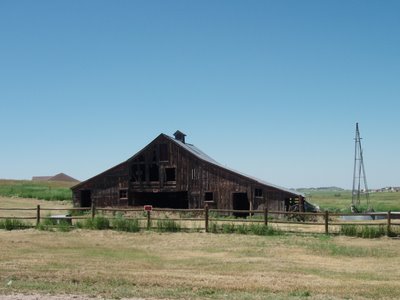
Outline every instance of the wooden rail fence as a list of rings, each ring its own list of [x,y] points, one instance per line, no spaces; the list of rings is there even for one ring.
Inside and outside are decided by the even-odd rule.
[[[142,208],[97,208],[93,205],[87,208],[43,208],[38,204],[36,208],[0,208],[0,219],[32,220],[33,225],[39,225],[42,220],[50,219],[54,219],[55,216],[44,216],[44,212],[61,211],[66,211],[66,215],[60,215],[59,219],[72,221],[93,218],[100,212],[110,220],[115,219],[115,214],[120,213],[125,215],[131,213],[139,213],[143,216],[134,218],[146,222],[145,228],[150,229],[152,225],[152,221],[162,220],[167,219],[155,215],[162,213],[172,213],[175,217],[167,217],[168,220],[177,221],[184,221],[201,222],[205,225],[201,228],[209,233],[210,222],[216,222],[221,223],[225,222],[246,224],[247,223],[261,223],[269,227],[271,224],[282,225],[298,226],[306,225],[323,227],[323,232],[327,234],[331,233],[330,226],[354,225],[385,226],[389,235],[393,226],[400,225],[400,212],[384,212],[362,213],[333,213],[328,211],[315,213],[305,212],[292,212],[261,210],[244,210],[210,209],[207,205],[202,209],[170,209],[154,208],[145,212]],[[29,216],[4,216],[3,211],[29,211],[33,214]],[[347,216],[369,216],[372,220],[352,221],[344,221],[339,218]],[[248,216],[244,218],[231,218],[235,214],[244,214]],[[86,212],[86,215],[73,215],[81,211]],[[197,217],[186,217],[191,214]]]

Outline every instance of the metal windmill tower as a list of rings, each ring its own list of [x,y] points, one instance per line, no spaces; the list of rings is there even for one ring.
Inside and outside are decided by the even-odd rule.
[[[356,123],[355,149],[354,167],[353,178],[352,201],[352,206],[356,208],[360,206],[360,199],[364,196],[367,202],[367,209],[370,210],[369,201],[369,195],[367,182],[363,158],[363,153],[361,144],[361,140],[359,130],[358,123]]]

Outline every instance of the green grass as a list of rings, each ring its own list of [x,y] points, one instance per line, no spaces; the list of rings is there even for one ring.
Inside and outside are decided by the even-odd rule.
[[[335,238],[331,236],[322,235],[324,236],[314,236],[314,242],[310,243],[309,241],[295,240],[294,244],[297,246],[302,246],[316,254],[326,256],[337,257],[335,256],[352,258],[355,257],[392,257],[397,255],[397,253],[389,250],[383,249],[379,249],[371,247],[365,247],[353,245],[341,245],[335,242]]]
[[[383,236],[387,234],[385,227],[386,226],[381,225],[379,226],[357,225],[341,225],[340,234],[342,235],[358,237],[367,238],[377,238]]]
[[[104,216],[100,215],[96,215],[93,219],[91,218],[86,219],[82,222],[77,222],[76,227],[79,228],[89,229],[96,230],[103,230],[110,229],[110,223],[109,219]]]
[[[15,230],[28,228],[31,226],[26,223],[22,221],[15,219],[3,219],[5,220],[0,220],[0,229],[11,230]]]
[[[176,222],[172,220],[167,219],[163,219],[161,220],[157,220],[157,231],[162,232],[177,232],[181,231],[181,225]]]
[[[271,226],[266,226],[263,224],[249,224],[251,225],[229,223],[219,224],[215,222],[211,222],[209,226],[209,231],[212,233],[236,234],[260,235],[261,236],[284,235],[283,231],[282,231]]]
[[[21,180],[0,180],[0,196],[11,197],[31,198],[47,200],[72,200],[72,193],[70,189],[71,183],[61,182],[40,182]]]
[[[140,225],[138,220],[136,219],[127,219],[121,214],[117,214],[116,218],[113,220],[112,221],[112,227],[113,229],[118,231],[135,232],[139,232],[140,230]]]
[[[308,201],[314,204],[319,205],[322,210],[327,210],[333,212],[350,212],[350,208],[352,201],[352,196],[351,191],[347,190],[339,191],[327,191],[307,190],[305,191]],[[400,192],[380,192],[378,193],[370,193],[369,197],[370,205],[375,211],[400,211]],[[366,199],[362,198],[360,202],[361,207],[367,207]]]

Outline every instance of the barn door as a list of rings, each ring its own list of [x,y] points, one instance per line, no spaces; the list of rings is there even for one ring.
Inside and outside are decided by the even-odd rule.
[[[247,197],[247,193],[233,193],[232,196],[232,204],[233,210],[248,210],[250,209],[250,205]],[[245,217],[249,215],[248,213],[240,212],[236,212],[232,214],[236,217]]]
[[[91,190],[81,190],[81,207],[91,207],[92,203],[91,194]]]

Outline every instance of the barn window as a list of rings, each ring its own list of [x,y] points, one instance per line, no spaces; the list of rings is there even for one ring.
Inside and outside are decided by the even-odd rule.
[[[263,190],[261,189],[255,189],[255,197],[263,197]]]
[[[128,190],[126,189],[123,189],[119,190],[119,198],[122,199],[127,199],[128,197]]]
[[[160,153],[160,161],[168,161],[168,144],[161,144],[159,145]]]
[[[213,201],[214,199],[214,197],[213,192],[205,192],[205,195],[204,200],[207,201]]]
[[[165,168],[166,180],[167,181],[176,181],[176,169],[174,168]]]
[[[159,181],[159,169],[158,165],[154,164],[153,163],[150,167],[150,173],[149,180],[152,181]]]
[[[132,175],[131,180],[134,182],[140,182],[145,181],[145,165],[143,164],[136,164],[132,166]]]

